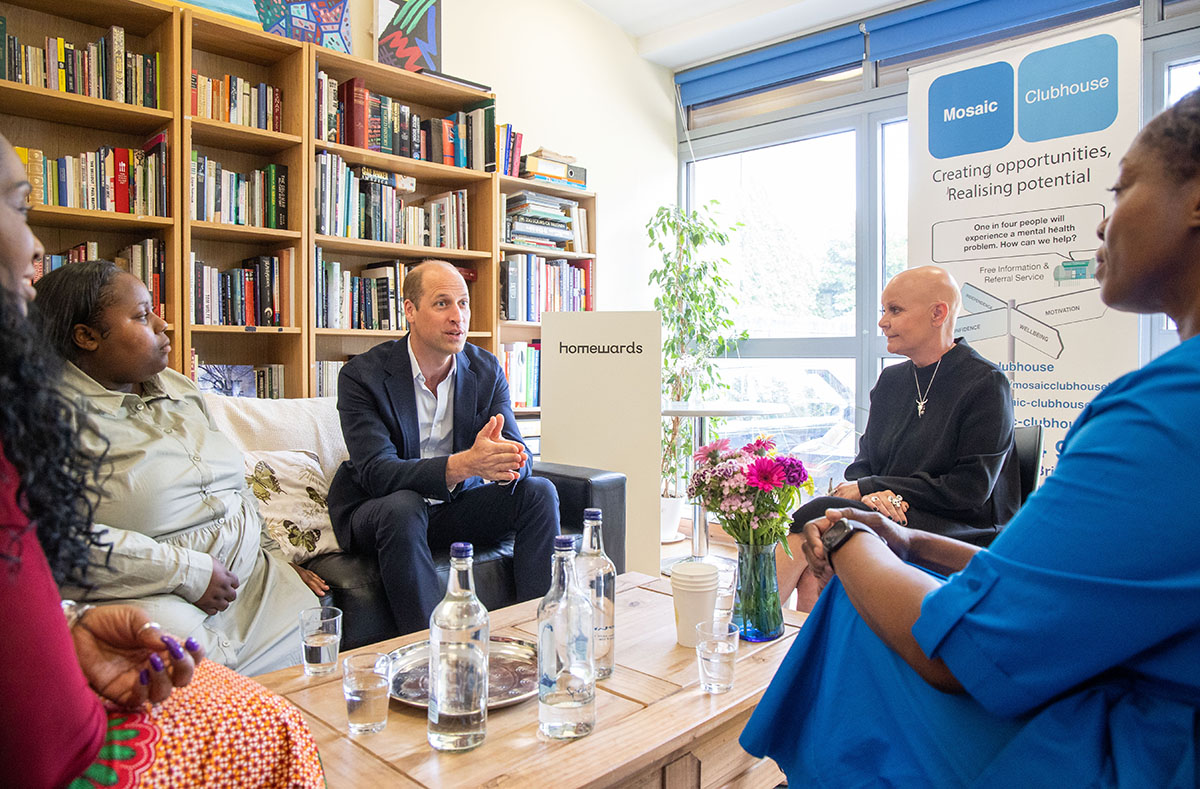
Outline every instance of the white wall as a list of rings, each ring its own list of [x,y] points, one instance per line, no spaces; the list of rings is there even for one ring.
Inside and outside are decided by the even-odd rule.
[[[524,135],[523,152],[543,147],[575,156],[588,173],[588,188],[597,192],[598,307],[607,310],[649,309],[653,302],[646,275],[658,261],[646,244],[644,225],[658,205],[676,201],[677,176],[672,73],[638,57],[633,39],[579,0],[443,0],[442,71],[491,86],[497,97],[497,122],[510,123]],[[372,0],[351,0],[354,49],[356,55],[371,57]]]

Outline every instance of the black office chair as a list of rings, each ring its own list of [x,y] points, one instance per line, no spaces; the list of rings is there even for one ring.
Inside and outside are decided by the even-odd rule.
[[[1014,441],[1019,469],[1021,504],[1023,505],[1035,488],[1041,471],[1043,451],[1043,426],[1019,426],[1014,429]]]

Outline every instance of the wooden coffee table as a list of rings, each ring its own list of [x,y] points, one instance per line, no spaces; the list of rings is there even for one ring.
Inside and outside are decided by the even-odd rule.
[[[785,609],[785,634],[766,644],[739,643],[733,690],[715,696],[700,691],[695,651],[677,646],[669,581],[629,572],[618,577],[616,624],[616,671],[597,685],[597,727],[590,735],[575,741],[546,741],[537,736],[537,700],[489,712],[486,742],[474,750],[453,754],[436,752],[426,743],[426,711],[392,701],[386,730],[376,734],[349,736],[339,671],[325,677],[305,678],[298,666],[256,678],[266,686],[288,698],[303,711],[317,740],[330,787],[392,786],[461,787],[471,786],[640,787],[776,786],[783,777],[772,761],[749,757],[736,740],[806,616]],[[536,641],[536,600],[491,612],[491,633]],[[355,650],[385,652],[429,636],[424,631]]]

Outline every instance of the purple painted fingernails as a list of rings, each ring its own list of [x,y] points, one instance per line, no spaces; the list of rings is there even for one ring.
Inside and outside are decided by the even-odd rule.
[[[162,672],[165,667],[161,658],[156,654],[152,653],[149,657],[149,662],[154,671],[158,672]]]
[[[168,636],[165,636],[161,639],[174,659],[179,660],[183,658],[184,654],[182,649],[176,640]]]
[[[142,669],[139,674],[138,680],[141,685],[145,686],[149,684],[149,671],[146,669]]]
[[[198,642],[194,638],[190,637],[184,642],[184,647],[190,652],[197,652],[200,647]]]

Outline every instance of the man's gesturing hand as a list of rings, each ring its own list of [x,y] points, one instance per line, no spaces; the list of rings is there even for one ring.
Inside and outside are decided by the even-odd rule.
[[[523,444],[503,438],[504,417],[498,414],[491,417],[478,433],[472,448],[449,457],[446,470],[447,486],[451,487],[472,476],[478,476],[488,481],[506,482],[518,479],[521,467],[527,462],[527,455]]]

